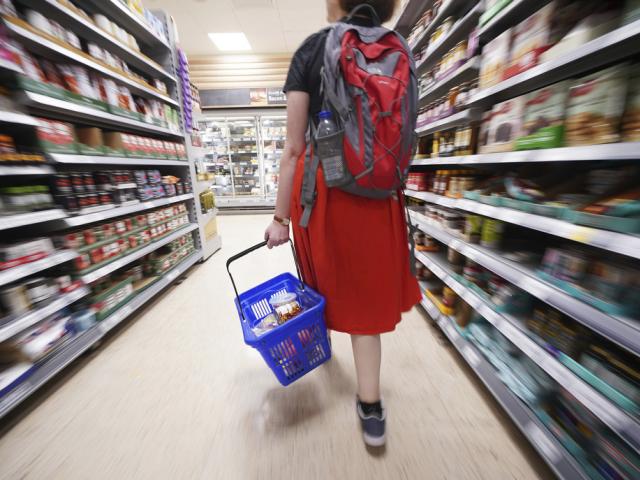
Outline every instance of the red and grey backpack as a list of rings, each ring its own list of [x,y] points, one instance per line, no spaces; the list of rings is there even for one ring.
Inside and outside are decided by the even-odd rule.
[[[343,160],[346,176],[339,188],[352,194],[372,198],[388,198],[402,188],[408,172],[415,144],[415,132],[417,117],[418,89],[413,55],[405,40],[397,33],[382,26],[374,8],[364,3],[350,13],[350,19],[361,9],[370,9],[375,26],[366,27],[343,22],[338,22],[330,27],[326,41],[322,77],[323,109],[331,111],[338,127],[343,133]],[[315,150],[308,146],[302,191],[303,216],[300,223],[304,227],[308,226],[316,195],[316,175],[320,162]],[[311,142],[315,139],[314,123],[311,119]]]

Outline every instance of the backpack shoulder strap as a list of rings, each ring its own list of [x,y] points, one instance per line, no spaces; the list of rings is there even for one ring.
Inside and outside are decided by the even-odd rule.
[[[303,213],[299,223],[302,228],[307,228],[314,208],[317,194],[317,174],[320,163],[320,159],[312,145],[315,128],[310,118],[311,140],[308,142],[305,156],[301,197],[301,201],[303,208]]]

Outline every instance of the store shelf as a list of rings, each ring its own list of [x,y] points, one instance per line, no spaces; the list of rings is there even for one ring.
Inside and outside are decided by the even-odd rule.
[[[13,20],[5,18],[4,23],[10,32],[18,39],[20,43],[28,47],[28,49],[43,55],[49,56],[58,60],[66,61],[71,60],[114,80],[120,84],[129,88],[131,92],[146,98],[158,100],[175,107],[179,106],[178,102],[170,97],[142,84],[129,77],[114,70],[99,62],[95,61],[91,57],[64,47],[58,43],[51,40],[27,28],[28,24],[17,19]],[[24,26],[16,22],[24,23]]]
[[[91,329],[70,340],[47,358],[43,363],[36,368],[35,372],[0,399],[0,418],[4,417],[12,410],[43,386],[73,361],[79,357],[100,340],[101,336],[97,329]]]
[[[68,101],[57,99],[41,94],[25,91],[21,95],[20,101],[25,105],[34,109],[63,117],[66,120],[76,121],[81,120],[96,126],[111,128],[115,126],[124,130],[155,134],[161,136],[169,136],[175,138],[183,139],[182,134],[163,127],[156,126],[145,122],[130,119]]]
[[[438,81],[421,95],[419,99],[421,105],[425,105],[433,100],[441,97],[454,86],[459,85],[472,79],[477,77],[479,73],[481,62],[480,56],[475,56],[467,61],[466,63],[444,78]]]
[[[172,283],[202,258],[202,251],[197,251],[175,267],[162,275],[160,279],[135,297],[129,302],[98,324],[98,328],[102,336],[105,335],[112,330],[124,320],[147,303],[159,293]]]
[[[60,208],[40,211],[6,216],[0,216],[0,230],[4,230],[21,227],[38,223],[47,222],[64,218],[67,216],[66,212]]]
[[[98,212],[85,215],[80,215],[73,217],[67,217],[56,224],[53,228],[71,228],[89,224],[139,212],[172,204],[193,199],[193,193],[158,199],[145,202],[140,202],[126,206],[109,208]]]
[[[469,0],[450,0],[440,8],[437,15],[433,19],[429,25],[425,28],[418,39],[411,46],[412,51],[416,53],[427,43],[431,35],[436,29],[447,17],[451,16],[454,11],[464,5]]]
[[[185,227],[181,228],[159,240],[153,242],[128,255],[115,260],[102,267],[84,275],[81,278],[84,283],[89,284],[139,259],[165,245],[197,229],[197,224],[192,223]]]
[[[54,253],[43,259],[18,266],[6,270],[0,271],[0,286],[8,284],[23,278],[72,260],[77,256],[77,252],[70,250],[62,250]]]
[[[479,110],[471,109],[467,109],[447,117],[425,125],[416,129],[417,136],[423,136],[431,134],[438,131],[445,130],[459,126],[468,124],[471,122],[479,120],[481,115]]]
[[[434,0],[409,0],[398,16],[393,27],[393,29],[401,33],[406,36],[410,31],[419,18],[432,4]]]
[[[479,3],[474,7],[463,17],[456,23],[450,31],[435,44],[416,67],[418,74],[427,70],[441,59],[444,54],[454,47],[459,42],[467,38],[473,29],[477,26],[478,20],[483,11],[483,4]],[[451,0],[447,5],[459,3],[455,0]]]
[[[5,324],[0,326],[0,342],[4,342],[26,329],[32,326],[54,314],[60,310],[89,294],[89,290],[86,286],[82,286],[69,293],[60,295],[55,300],[44,306],[35,310],[30,311],[23,315]]]
[[[20,125],[34,127],[39,126],[39,121],[33,117],[23,113],[3,110],[0,110],[0,123],[4,123]]]
[[[15,73],[23,74],[24,72],[22,68],[18,65],[6,59],[2,58],[0,58],[0,72],[4,72]]]
[[[572,456],[537,418],[533,412],[501,381],[493,367],[477,350],[474,345],[463,337],[456,328],[452,318],[442,314],[427,297],[423,296],[421,304],[428,314],[439,326],[470,367],[524,435],[560,479],[567,480],[585,480],[589,478],[582,470]]]
[[[51,162],[59,164],[84,165],[118,165],[141,166],[154,166],[158,167],[165,166],[172,166],[189,167],[188,161],[184,160],[147,159],[123,157],[97,156],[66,154],[46,154]]]
[[[194,265],[202,256],[202,251],[197,251],[171,270],[167,272],[155,283],[150,286],[110,316],[90,329],[73,338],[45,359],[41,364],[37,366],[35,372],[0,399],[0,419],[4,416],[53,378],[68,365],[97,343],[109,332],[156,296]]]
[[[428,254],[421,252],[416,252],[416,258],[420,261],[499,331],[523,353],[533,361],[561,386],[569,392],[586,408],[617,434],[633,448],[640,453],[640,424],[633,419],[613,403],[575,375],[520,328],[517,320],[508,315],[499,313],[494,310],[486,299],[481,297],[455,279],[446,261],[436,254]]]
[[[427,217],[416,212],[411,212],[412,223],[416,225],[422,231],[455,250],[539,299],[568,315],[587,327],[636,355],[640,355],[640,322],[609,315],[585,303],[539,278],[534,269],[508,260],[500,256],[500,252],[487,249],[480,246],[470,244],[454,236],[438,225],[434,225]]]
[[[54,170],[51,166],[43,164],[41,165],[25,165],[9,164],[7,165],[0,165],[0,176],[29,176],[50,175],[56,172]]]
[[[511,3],[504,8],[499,12],[479,30],[479,37],[483,45],[495,38],[509,28],[518,24],[525,19],[551,1],[552,0],[539,0],[535,1],[527,0],[512,0]]]
[[[437,165],[468,165],[514,163],[545,162],[606,161],[635,160],[640,159],[640,142],[632,142],[628,143],[618,143],[598,145],[522,151],[488,154],[482,154],[454,157],[444,157],[421,159],[414,160],[412,164],[416,166]]]
[[[78,35],[95,43],[110,52],[117,55],[125,62],[134,68],[148,75],[176,83],[178,79],[154,61],[143,54],[131,48],[100,28],[93,22],[57,0],[21,0],[22,3],[37,10],[48,17],[70,27]]]
[[[160,48],[164,50],[171,50],[170,46],[165,39],[158,36],[149,26],[144,18],[130,10],[127,5],[119,0],[86,0],[92,5],[135,37],[138,41],[143,43],[154,49]]]
[[[594,246],[605,250],[640,259],[640,236],[631,235],[576,225],[562,220],[523,212],[504,207],[497,207],[465,199],[454,199],[427,192],[417,192],[405,189],[405,194],[411,197],[450,208],[456,208],[536,230],[573,241]]]
[[[640,40],[640,19],[628,24],[585,44],[571,52],[544,63],[491,87],[480,91],[469,100],[469,106],[482,107],[488,107],[501,101],[521,95],[533,90],[544,87],[562,80],[585,73],[631,56],[637,51],[637,45]]]

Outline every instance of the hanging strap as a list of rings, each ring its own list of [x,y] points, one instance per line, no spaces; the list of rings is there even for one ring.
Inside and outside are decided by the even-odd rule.
[[[316,152],[312,147],[315,129],[312,125],[312,130],[306,152],[304,163],[304,168],[301,201],[304,210],[299,225],[303,228],[307,228],[314,208],[317,195],[317,172],[319,167],[320,161],[319,157]]]
[[[362,3],[353,8],[347,17],[347,21],[351,21],[358,12],[362,10],[368,10],[371,15],[371,18],[374,22],[375,26],[381,26],[382,23],[378,14],[374,7],[371,5],[366,3]]]

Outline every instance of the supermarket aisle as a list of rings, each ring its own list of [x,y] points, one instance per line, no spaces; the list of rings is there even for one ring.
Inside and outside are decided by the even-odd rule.
[[[59,384],[46,392],[45,399],[0,438],[0,478],[113,479],[186,479],[323,478],[518,479],[551,478],[550,474],[449,346],[444,346],[418,310],[408,314],[396,333],[384,337],[384,394],[390,411],[388,448],[382,455],[369,456],[357,432],[353,401],[354,384],[348,336],[334,335],[334,360],[287,389],[281,388],[256,353],[243,345],[224,266],[225,258],[259,240],[268,216],[221,217],[220,221],[225,247],[205,264],[192,270],[186,282],[172,289]],[[283,263],[290,262],[286,248],[271,252],[259,252],[236,268],[240,289],[282,270]]]

